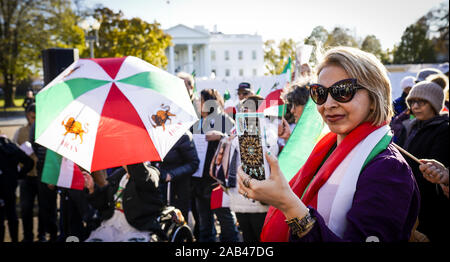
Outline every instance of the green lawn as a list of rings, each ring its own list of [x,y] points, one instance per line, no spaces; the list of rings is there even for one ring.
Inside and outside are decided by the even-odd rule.
[[[0,98],[0,110],[3,111],[24,111],[24,108],[22,106],[24,99],[25,98],[18,98],[14,99],[14,104],[16,105],[15,107],[11,107],[5,108],[4,107],[5,102],[3,98]]]

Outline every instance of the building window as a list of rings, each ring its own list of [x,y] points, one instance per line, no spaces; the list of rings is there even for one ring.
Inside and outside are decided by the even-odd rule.
[[[230,60],[229,53],[229,52],[227,49],[225,52],[225,60]]]
[[[243,51],[238,51],[238,58],[239,60],[243,60]]]
[[[243,76],[244,74],[244,70],[243,69],[239,69],[239,76]]]
[[[215,50],[212,50],[211,53],[211,60],[214,61],[216,60],[216,54]]]
[[[225,76],[228,77],[230,76],[230,69],[226,69],[225,72]]]
[[[253,69],[253,76],[257,76],[257,69]]]
[[[255,60],[256,60],[257,57],[256,50],[253,50],[252,53],[252,59]]]

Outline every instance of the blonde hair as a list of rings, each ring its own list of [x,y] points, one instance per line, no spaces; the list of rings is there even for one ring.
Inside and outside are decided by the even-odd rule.
[[[369,121],[371,121],[373,125],[380,125],[389,122],[393,115],[393,107],[391,101],[391,85],[388,77],[386,68],[384,66],[374,55],[355,48],[339,46],[328,50],[324,55],[322,60],[318,66],[317,71],[317,75],[319,75],[323,68],[331,65],[338,66],[344,69],[350,78],[354,78],[357,79],[358,84],[362,86],[368,91],[370,99],[374,106],[374,110],[371,110],[368,117]]]

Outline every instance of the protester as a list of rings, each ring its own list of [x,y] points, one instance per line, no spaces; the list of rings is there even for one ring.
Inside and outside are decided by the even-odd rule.
[[[444,100],[444,93],[441,86],[435,83],[426,81],[423,81],[416,84],[410,92],[406,100],[409,108],[415,118],[408,122],[399,129],[394,130],[398,139],[398,145],[419,159],[433,159],[438,161],[447,166],[449,165],[448,154],[449,156],[449,141],[448,137],[449,127],[449,122],[448,113],[439,114],[443,108]],[[421,196],[421,200],[418,231],[425,234],[432,242],[446,241],[449,234],[449,226],[448,222],[450,218],[447,199],[443,196],[441,192],[436,192],[436,186],[425,179],[422,174],[419,168],[419,164],[410,158],[406,158],[413,171],[419,187]]]
[[[439,85],[444,91],[444,106],[443,110],[447,112],[448,112],[449,106],[449,81],[448,77],[444,74],[434,74],[426,78],[427,81],[433,82]]]
[[[418,83],[422,81],[425,81],[427,77],[428,77],[434,74],[439,74],[443,73],[438,69],[432,68],[424,68],[417,73],[415,83]]]
[[[252,95],[255,95],[255,93],[252,88],[252,85],[248,82],[242,82],[238,85],[237,92],[238,98],[238,102],[234,108],[235,112],[239,112],[239,109],[241,106],[242,101]]]
[[[292,84],[285,92],[285,99],[288,105],[290,105],[290,111],[294,118],[294,123],[290,125],[286,119],[282,118],[279,126],[278,135],[283,140],[283,144],[289,139],[290,135],[298,122],[302,114],[309,97],[309,90],[307,86],[307,80],[303,80],[303,82]]]
[[[402,93],[400,97],[394,100],[393,104],[394,108],[394,117],[398,115],[407,109],[406,101],[405,100],[415,82],[415,77],[411,76],[406,76],[401,80],[400,85],[402,89]]]
[[[258,242],[266,214],[269,208],[267,204],[244,198],[238,191],[238,186],[235,184],[237,176],[237,168],[241,163],[239,141],[237,136],[229,136],[230,143],[229,156],[227,159],[229,160],[228,177],[228,181],[234,181],[233,186],[229,188],[230,202],[230,207],[233,212],[235,212],[243,238],[243,242]],[[260,96],[251,96],[244,100],[240,112],[255,112],[256,110],[264,99]],[[278,147],[276,143],[277,139],[268,139],[268,141],[274,141],[274,143],[268,148],[273,155],[278,155]]]
[[[51,185],[41,182],[41,178],[47,150],[46,148],[40,145],[35,142],[35,123],[30,128],[30,137],[29,141],[31,142],[33,150],[36,155],[38,160],[36,164],[36,169],[39,182],[38,189],[38,208],[39,206],[38,213],[39,228],[43,230],[38,230],[38,241],[41,242],[56,242],[58,234],[57,215],[57,190],[55,185]],[[47,239],[46,233],[50,234],[50,239]]]
[[[201,101],[200,105],[201,111],[201,117],[199,121],[193,125],[193,134],[204,134],[208,142],[204,161],[203,172],[200,177],[193,177],[192,182],[194,190],[194,196],[199,225],[199,237],[197,240],[201,242],[216,242],[213,213],[210,208],[211,194],[215,181],[209,174],[209,170],[212,159],[221,139],[225,134],[229,134],[234,125],[234,121],[229,116],[224,113],[224,103],[222,97],[216,89],[203,89],[200,94]]]
[[[22,242],[33,242],[34,238],[33,227],[33,210],[35,205],[35,201],[38,196],[39,181],[36,168],[37,158],[36,154],[33,151],[29,139],[30,128],[35,123],[35,104],[33,103],[26,108],[25,113],[28,124],[18,129],[14,135],[13,140],[16,144],[29,148],[29,152],[27,154],[34,160],[34,167],[20,182],[20,208],[23,232],[23,238]],[[38,228],[38,231],[43,235],[42,228]]]
[[[166,155],[161,163],[160,162],[159,168],[161,175],[161,181],[160,185],[164,200],[169,199],[170,203],[181,211],[186,221],[188,221],[188,216],[191,204],[191,176],[198,168],[200,162],[197,153],[191,132],[187,131],[176,143]],[[169,196],[166,195],[169,189]]]
[[[386,70],[379,60],[373,55],[354,48],[344,47],[336,47],[327,52],[318,67],[318,84],[310,85],[310,94],[319,112],[331,131],[318,142],[304,166],[288,184],[280,170],[276,158],[270,154],[265,155],[271,166],[270,179],[263,181],[252,179],[239,168],[239,192],[245,196],[273,205],[269,210],[261,236],[262,241],[289,241],[307,242],[318,241],[331,242],[344,241],[361,242],[371,239],[387,242],[408,241],[419,210],[419,192],[410,168],[404,158],[392,144],[389,134],[389,128],[386,124],[392,117],[391,88]]]
[[[423,175],[425,179],[432,183],[440,185],[446,197],[449,198],[449,169],[447,168],[441,163],[435,160],[421,159],[422,164],[418,166]]]
[[[4,135],[0,133],[0,242],[4,241],[5,226],[4,223],[5,217],[8,221],[8,226],[11,242],[18,242],[18,220],[16,210],[16,196],[17,180],[22,179],[31,171],[34,165],[33,160],[14,143]],[[23,164],[19,171],[17,167],[19,163]]]
[[[90,175],[84,172],[85,182],[85,186],[88,190],[90,203],[100,212],[102,222],[99,228],[92,232],[86,242],[150,242],[152,233],[160,232],[160,226],[157,220],[164,206],[158,187],[160,179],[160,175],[159,171],[148,163],[138,163],[140,164],[129,165],[117,170],[107,179],[100,173],[93,173],[94,178]]]
[[[32,90],[28,90],[26,94],[26,98],[25,98],[23,103],[22,106],[25,110],[26,109],[32,104],[35,103],[35,99],[34,94]]]
[[[217,217],[220,227],[220,234],[219,236],[220,242],[238,242],[239,238],[238,235],[239,233],[237,228],[235,215],[232,213],[228,204],[223,205],[224,199],[225,197],[223,191],[225,191],[225,194],[229,195],[229,189],[236,186],[236,176],[230,178],[228,171],[228,160],[230,145],[228,141],[229,137],[223,137],[211,162],[210,175],[220,184],[213,190],[219,190],[219,195],[222,191],[222,196],[217,198],[223,200],[217,206],[214,204],[215,200],[211,195],[211,208]]]

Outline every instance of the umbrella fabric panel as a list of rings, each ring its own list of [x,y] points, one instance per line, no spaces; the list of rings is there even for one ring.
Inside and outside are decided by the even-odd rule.
[[[104,105],[98,127],[95,149],[93,153],[91,171],[99,170],[115,166],[119,166],[124,163],[133,164],[152,160],[155,161],[160,161],[161,159],[158,152],[152,142],[146,128],[136,110],[130,102],[117,87],[113,82],[113,84]],[[129,152],[124,155],[123,152]]]
[[[179,78],[169,74],[163,71],[159,72],[143,72],[118,81],[119,83],[123,83],[137,86],[151,89],[157,92],[161,95],[172,101],[179,106],[183,108],[187,111],[192,115],[196,115],[195,111],[191,102],[190,103],[189,95],[183,81]]]
[[[46,130],[55,118],[73,101],[83,94],[92,90],[104,86],[109,81],[80,78],[76,79],[72,79],[56,84],[52,87],[38,93],[36,97],[36,102],[38,106],[36,108],[36,132],[35,136],[38,138],[44,130]],[[45,104],[45,107],[40,105]]]
[[[105,101],[110,89],[111,83],[100,88],[94,89],[89,92],[85,93],[72,102],[57,116],[54,119],[47,129],[37,138],[36,142],[46,147],[71,160],[87,170],[91,170],[92,155],[96,141],[97,133],[100,117]]]
[[[179,106],[171,100],[152,89],[135,86],[117,82],[118,87],[136,109],[138,114],[144,125],[159,154],[162,160],[164,157],[171,148],[188,129],[198,120],[196,115],[192,115],[186,111],[186,109]],[[188,105],[192,107],[192,103]]]

